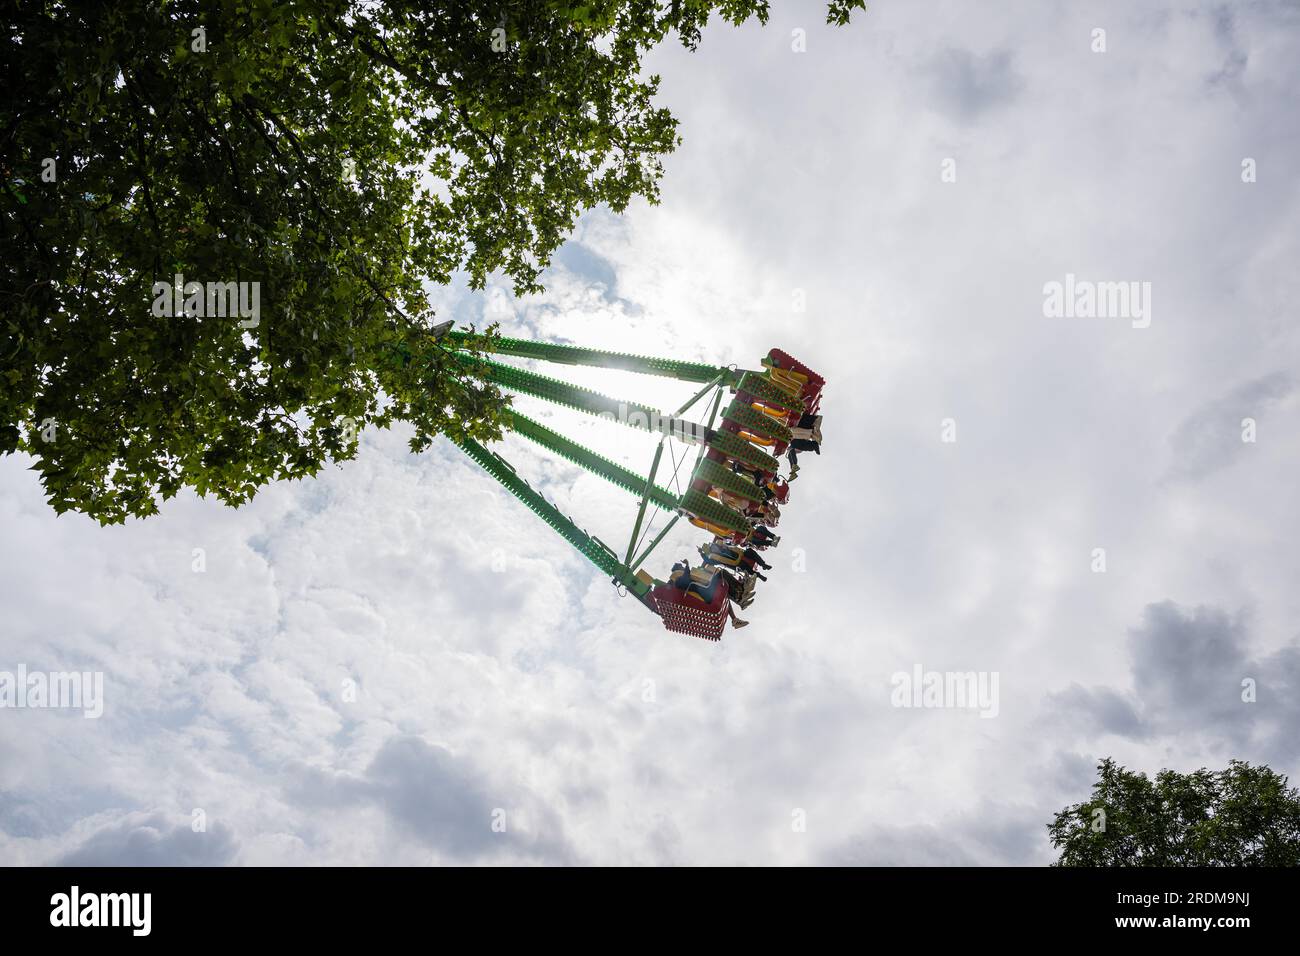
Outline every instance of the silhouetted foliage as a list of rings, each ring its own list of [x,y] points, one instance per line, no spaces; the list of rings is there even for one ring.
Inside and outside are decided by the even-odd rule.
[[[1231,761],[1227,769],[1215,772],[1202,769],[1186,774],[1164,769],[1152,781],[1145,774],[1128,771],[1108,758],[1100,762],[1091,800],[1062,809],[1048,827],[1053,846],[1062,852],[1056,866],[1300,866],[1300,792],[1287,786],[1287,778],[1264,766],[1253,767],[1244,761]]]

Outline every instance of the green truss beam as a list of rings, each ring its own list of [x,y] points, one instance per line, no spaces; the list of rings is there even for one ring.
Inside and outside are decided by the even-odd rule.
[[[679,503],[678,497],[669,490],[653,484],[652,480],[610,460],[557,432],[511,409],[507,411],[509,429],[637,496],[642,497],[663,510],[675,511]]]
[[[738,378],[740,373],[720,366],[565,345],[507,338],[497,338],[484,343],[480,341],[478,346],[498,354],[531,358],[560,364],[594,366],[673,378],[683,381],[705,383],[721,376]],[[465,332],[449,331],[444,340],[454,347],[462,346],[471,336]]]
[[[505,389],[525,394],[657,434],[668,434],[683,441],[698,443],[706,437],[707,431],[696,423],[664,414],[657,409],[639,403],[615,399],[592,390],[524,369],[456,353],[460,362],[467,368],[481,371],[488,380]]]
[[[469,437],[456,442],[467,455],[548,524],[601,571],[644,601],[652,587],[636,576],[635,572],[620,561],[613,551],[601,541],[583,530],[519,476],[508,462]]]
[[[795,411],[802,411],[802,402],[773,381],[767,373],[676,360],[509,338],[500,338],[474,343],[480,348],[497,354],[510,355],[562,364],[589,366],[622,370],[673,378],[705,385],[701,395],[715,384],[750,393],[766,401],[774,402]],[[474,338],[469,333],[450,331],[443,338],[455,347],[465,346]],[[696,400],[692,399],[682,411]]]

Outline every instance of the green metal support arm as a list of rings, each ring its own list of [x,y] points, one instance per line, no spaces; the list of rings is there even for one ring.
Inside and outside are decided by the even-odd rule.
[[[648,503],[651,499],[652,490],[656,487],[654,482],[662,455],[664,444],[667,438],[661,438],[656,449],[649,474],[646,479],[637,514],[628,546],[625,563],[631,562],[645,514]]]
[[[610,460],[557,432],[511,409],[507,411],[510,429],[633,494],[644,498],[663,510],[674,511],[679,505],[679,498],[669,490],[654,484],[652,480]]]
[[[476,463],[544,520],[558,533],[605,574],[645,602],[652,587],[643,581],[602,542],[585,532],[516,473],[513,467],[501,457],[469,437],[457,443]]]
[[[487,347],[497,354],[512,355],[562,364],[594,366],[673,378],[683,381],[702,383],[708,382],[720,376],[725,376],[729,385],[738,380],[739,372],[714,365],[585,348],[581,347],[507,338],[500,338],[491,341]],[[444,340],[454,347],[462,346],[470,337],[466,332],[449,331]]]
[[[466,368],[481,371],[489,380],[498,386],[572,408],[632,427],[639,428],[658,434],[667,434],[686,442],[699,443],[707,437],[707,430],[693,422],[667,415],[654,408],[634,402],[618,400],[589,389],[520,368],[477,358],[461,353],[455,353]]]

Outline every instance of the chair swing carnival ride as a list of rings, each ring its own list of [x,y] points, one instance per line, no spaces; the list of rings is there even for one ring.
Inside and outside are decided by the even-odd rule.
[[[630,539],[623,558],[601,540],[587,533],[534,489],[500,456],[469,437],[457,442],[465,453],[604,573],[659,617],[667,630],[719,642],[729,618],[743,627],[732,606],[748,607],[766,563],[760,553],[780,543],[770,529],[777,525],[797,472],[799,451],[820,451],[820,402],[825,379],[785,352],[773,347],[757,371],[508,338],[477,340],[475,347],[498,354],[568,365],[600,367],[665,377],[703,387],[670,416],[640,403],[618,400],[578,385],[471,354],[467,345],[477,337],[447,328],[437,338],[468,368],[475,368],[497,387],[616,421],[661,435],[647,476],[642,476],[509,407],[503,425],[509,429],[640,498]],[[692,569],[687,560],[676,563],[667,581],[655,578],[641,567],[681,516],[713,537],[699,548],[702,563]],[[670,438],[698,447],[693,466],[680,495],[655,483],[665,445]],[[641,551],[642,528],[650,506],[674,516]],[[681,417],[700,403],[710,411],[705,425]],[[778,472],[780,456],[787,456],[790,468],[784,477]],[[730,402],[722,408],[723,392],[731,392]]]

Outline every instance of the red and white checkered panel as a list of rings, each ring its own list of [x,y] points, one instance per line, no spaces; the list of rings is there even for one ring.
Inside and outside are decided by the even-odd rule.
[[[725,628],[727,617],[727,597],[725,587],[719,586],[717,594],[712,605],[706,605],[695,596],[687,594],[671,585],[663,585],[652,592],[656,608],[668,630],[718,642]]]

